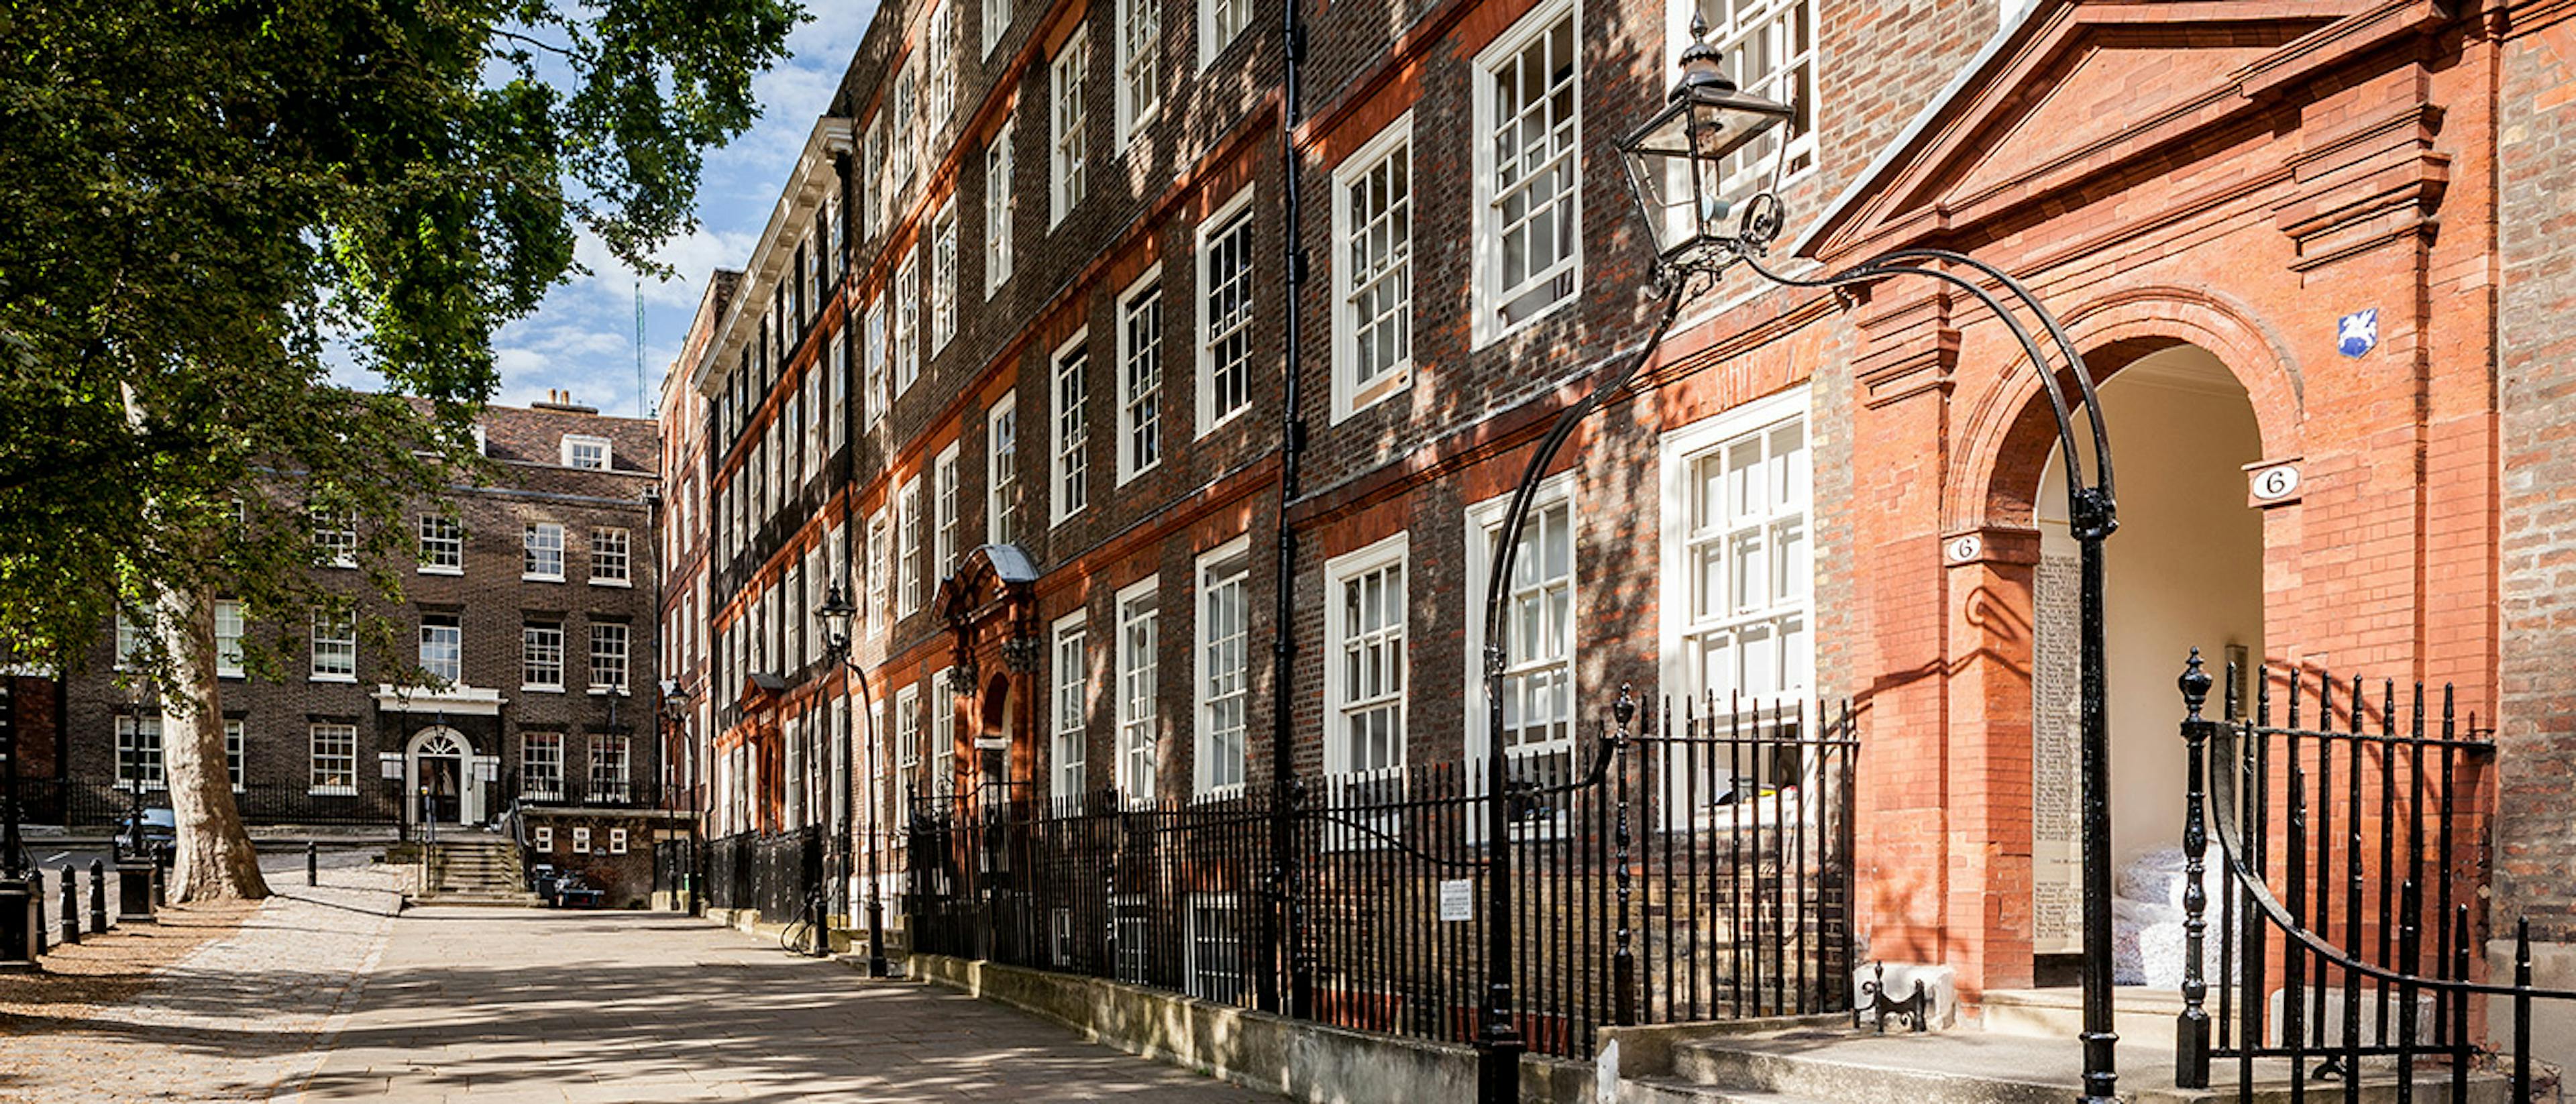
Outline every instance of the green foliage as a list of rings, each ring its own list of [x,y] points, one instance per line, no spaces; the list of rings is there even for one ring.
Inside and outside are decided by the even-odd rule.
[[[648,268],[650,246],[690,227],[703,150],[745,130],[757,115],[750,78],[776,61],[801,10],[792,0],[241,0],[28,0],[0,7],[0,337],[0,654],[75,667],[115,610],[146,618],[155,593],[175,587],[240,597],[251,620],[301,631],[308,607],[350,600],[313,582],[307,569],[323,561],[308,508],[353,516],[375,589],[389,593],[413,551],[406,509],[473,472],[469,420],[496,385],[489,339],[572,272],[575,235],[586,227],[624,261]],[[360,394],[327,385],[326,349],[380,375],[391,394]]]

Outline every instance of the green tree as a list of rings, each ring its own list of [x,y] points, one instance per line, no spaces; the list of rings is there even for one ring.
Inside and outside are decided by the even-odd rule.
[[[172,895],[181,900],[265,893],[226,782],[211,612],[216,595],[239,601],[273,648],[348,600],[314,584],[316,518],[355,529],[376,585],[390,591],[411,545],[398,519],[475,462],[468,427],[496,384],[489,339],[574,270],[574,240],[586,228],[622,260],[649,270],[652,246],[691,226],[702,155],[756,119],[751,77],[777,61],[802,10],[791,0],[154,0],[31,0],[0,7],[0,356],[0,651],[71,670],[117,614],[139,627],[129,675],[161,698],[170,793],[181,831]],[[335,355],[381,376],[385,394],[359,393],[327,384]]]

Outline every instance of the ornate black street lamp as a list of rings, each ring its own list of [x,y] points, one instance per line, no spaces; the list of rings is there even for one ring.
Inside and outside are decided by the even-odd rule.
[[[873,817],[877,739],[874,730],[873,694],[864,667],[851,659],[851,624],[856,611],[839,581],[830,583],[825,602],[814,612],[823,620],[826,651],[856,678],[860,692],[860,724],[866,725],[866,745],[869,758],[863,778],[871,797],[870,845],[867,849],[867,889],[866,904],[870,946],[868,969],[870,977],[884,978],[892,975],[885,951],[879,863],[881,825]],[[851,828],[856,818],[854,787],[844,786],[841,796],[843,823],[835,829],[836,880],[845,887],[852,872]],[[852,725],[841,730],[840,760],[854,775],[862,770],[849,745]]]
[[[1728,159],[1798,114],[1794,107],[1740,92],[1724,73],[1701,20],[1693,19],[1693,42],[1680,59],[1682,73],[1661,111],[1618,143],[1631,188],[1657,250],[1653,279],[1664,301],[1648,340],[1627,363],[1560,416],[1536,448],[1504,518],[1488,585],[1485,632],[1488,815],[1488,985],[1480,1038],[1480,1104],[1516,1102],[1520,1036],[1513,1022],[1509,777],[1503,720],[1504,606],[1517,546],[1539,483],[1577,424],[1627,385],[1651,358],[1687,298],[1710,287],[1737,261],[1765,281],[1798,288],[1843,288],[1907,274],[1941,280],[1976,298],[2001,319],[2038,375],[2056,423],[2065,465],[2070,528],[2080,548],[2083,883],[2084,1102],[2112,1104],[2116,1082],[2111,1011],[2111,908],[2102,542],[2116,527],[2110,450],[2093,379],[2063,325],[2022,283],[1992,266],[1952,251],[1924,248],[1898,249],[1829,276],[1789,277],[1765,266],[1762,259],[1785,225],[1785,206],[1776,192],[1786,142],[1774,143],[1770,180],[1757,190],[1732,179]],[[2088,483],[2075,431],[2079,409],[2091,432],[2094,480]],[[2058,354],[2054,362],[2023,319],[2036,321]]]
[[[697,783],[697,753],[687,728],[688,707],[691,697],[677,679],[663,680],[661,704],[666,727],[664,762],[666,775],[688,793],[690,828],[685,840],[687,848],[679,874],[681,895],[687,903],[686,910],[694,916],[699,910],[698,860],[703,848],[703,827]],[[670,808],[667,786],[663,798],[665,810]],[[673,765],[672,754],[676,748],[678,763]]]

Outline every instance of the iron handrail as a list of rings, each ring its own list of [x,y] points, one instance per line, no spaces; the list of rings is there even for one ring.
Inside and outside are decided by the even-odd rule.
[[[2576,990],[2557,990],[2410,974],[2365,962],[2313,932],[2294,917],[2261,876],[2248,867],[2242,826],[2230,818],[2229,809],[2240,801],[2234,770],[2208,769],[2211,817],[2232,880],[2248,899],[2285,936],[2331,965],[2370,979],[2449,993],[2576,1001]],[[2237,732],[2257,730],[2251,723],[2214,723],[2211,735],[2211,763],[2239,762]]]

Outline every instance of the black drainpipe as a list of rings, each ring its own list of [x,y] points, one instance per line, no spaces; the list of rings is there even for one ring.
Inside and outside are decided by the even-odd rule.
[[[1311,1018],[1311,970],[1301,952],[1302,908],[1298,900],[1293,821],[1296,800],[1292,712],[1294,585],[1298,545],[1289,510],[1301,493],[1300,470],[1305,443],[1300,390],[1301,308],[1308,271],[1302,237],[1300,163],[1295,128],[1301,117],[1300,71],[1306,38],[1297,0],[1283,0],[1283,73],[1280,144],[1283,185],[1282,257],[1289,283],[1283,311],[1283,400],[1276,560],[1272,688],[1273,876],[1279,907],[1264,912],[1274,964],[1284,958],[1289,973],[1286,1014],[1299,1019]],[[1276,969],[1263,969],[1259,1002],[1265,1009],[1280,1009]]]

